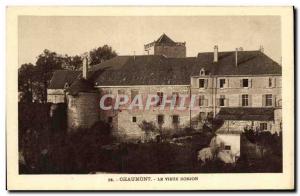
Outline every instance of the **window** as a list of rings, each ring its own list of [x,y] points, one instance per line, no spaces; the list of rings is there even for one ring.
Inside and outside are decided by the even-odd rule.
[[[172,120],[173,125],[174,124],[178,124],[179,122],[179,116],[177,115],[173,115]]]
[[[204,95],[200,95],[199,98],[199,106],[204,106],[205,104],[205,96]]]
[[[219,104],[219,106],[225,106],[225,95],[220,95]]]
[[[267,123],[260,123],[260,130],[262,131],[267,130]]]
[[[205,79],[199,79],[199,88],[204,88],[205,86]]]
[[[272,94],[268,94],[265,96],[266,100],[265,99],[266,106],[272,106]]]
[[[131,100],[135,99],[133,98],[136,97],[137,94],[138,96],[139,92],[138,90],[131,90]]]
[[[249,80],[247,79],[242,79],[242,87],[249,87]]]
[[[242,97],[242,106],[248,106],[249,104],[249,98],[248,94],[243,94]]]
[[[268,87],[273,87],[273,79],[271,78],[269,78],[268,83]]]
[[[227,150],[231,150],[231,146],[229,145],[225,145],[224,149]]]
[[[69,85],[67,81],[64,86],[65,89],[69,88]]]
[[[157,119],[158,124],[163,124],[164,122],[164,115],[159,115],[158,114]]]
[[[134,115],[132,118],[132,122],[136,122],[137,120],[137,119]]]
[[[158,100],[157,106],[161,105],[163,100],[163,92],[157,92],[157,96],[159,97],[159,102]]]
[[[108,123],[112,123],[113,119],[111,116],[109,117],[108,118]]]
[[[219,80],[220,88],[224,88],[225,86],[225,79],[221,79]]]
[[[200,71],[200,75],[202,76],[205,75],[205,70],[202,68]]]

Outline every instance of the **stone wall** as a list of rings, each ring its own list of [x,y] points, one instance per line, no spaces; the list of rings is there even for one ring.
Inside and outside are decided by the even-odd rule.
[[[167,131],[171,129],[181,129],[190,126],[190,115],[191,115],[189,110],[182,111],[170,110],[170,107],[168,106],[161,110],[160,106],[154,106],[149,109],[151,110],[139,110],[138,108],[134,108],[131,110],[126,109],[129,104],[122,106],[119,110],[106,110],[108,111],[101,110],[100,119],[108,123],[109,118],[113,118],[111,124],[113,128],[113,135],[121,135],[124,137],[140,138],[144,137],[145,131],[142,130],[139,125],[144,121],[151,122],[159,129]],[[189,95],[189,85],[154,85],[152,86],[143,86],[103,87],[99,89],[101,95],[105,94],[110,93],[116,96],[118,95],[118,91],[120,90],[131,98],[131,91],[134,90],[139,92],[143,97],[144,103],[146,102],[146,98],[148,94],[155,95],[159,92],[163,92],[165,95],[172,96],[172,93],[176,92],[176,93]],[[164,115],[164,122],[160,125],[158,122],[158,115]],[[174,125],[173,121],[173,115],[178,115],[179,119],[179,123]],[[133,117],[135,117],[136,121],[137,122],[133,122]],[[199,113],[195,113],[194,116],[199,115]]]
[[[221,95],[225,96],[225,107],[241,107],[242,103],[241,98],[242,94],[249,94],[249,107],[266,107],[264,104],[264,95],[268,94],[272,94],[273,99],[273,103],[271,107],[278,106],[281,102],[281,76],[249,76],[245,77],[237,76],[212,77],[206,76],[200,76],[198,77],[192,77],[191,82],[191,90],[192,94],[197,94],[205,96],[207,103],[204,107],[215,107],[215,113],[217,113],[220,107],[219,102]],[[241,87],[241,79],[248,79],[249,83],[249,87]],[[199,79],[204,79],[206,83],[204,88],[199,88]],[[225,84],[223,88],[220,88],[220,79],[225,79]],[[269,81],[270,77],[273,81],[274,86],[269,87]]]
[[[221,147],[221,150],[230,151],[231,151],[232,154],[237,157],[240,157],[241,149],[241,138],[240,134],[236,134],[228,133],[230,134],[222,133],[217,133],[217,140],[219,143]]]
[[[95,122],[99,121],[99,110],[100,112],[99,103],[99,94],[97,93],[79,93],[77,96],[67,95],[68,111],[68,126],[71,131],[71,129],[84,128],[90,128]]]
[[[260,124],[262,123],[266,123],[267,125],[267,130],[262,130],[265,131],[269,131],[272,133],[279,132],[275,124],[275,121],[248,121],[230,120],[226,120],[222,126],[219,130],[222,131],[244,131],[245,128],[256,130],[260,128]]]
[[[163,55],[167,57],[174,58],[182,58],[186,57],[186,47],[183,45],[172,46],[162,45],[156,45],[158,46],[154,46],[154,55]]]
[[[65,96],[64,89],[47,89],[47,102],[50,103],[55,103],[53,104],[60,103],[65,103]]]

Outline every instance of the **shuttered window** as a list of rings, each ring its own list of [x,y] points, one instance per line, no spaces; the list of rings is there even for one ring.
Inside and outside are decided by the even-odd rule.
[[[265,99],[266,106],[272,106],[273,105],[272,102],[273,104],[272,99],[272,94],[267,94],[265,97],[266,101]]]
[[[199,79],[199,88],[207,88],[208,84],[208,79]]]
[[[221,88],[225,88],[225,86],[226,80],[224,79],[220,79],[219,82],[219,87]]]
[[[245,88],[251,88],[252,86],[252,79],[244,78],[245,79],[241,79],[240,82],[240,87]]]
[[[204,88],[205,86],[205,79],[199,79],[199,88]]]
[[[208,106],[208,101],[205,96],[206,95],[200,95],[199,98],[198,105],[202,107],[204,106]]]
[[[219,106],[225,106],[225,95],[220,95],[219,102]]]
[[[249,105],[249,98],[248,94],[243,94],[242,97],[242,106],[244,106],[244,107]]]

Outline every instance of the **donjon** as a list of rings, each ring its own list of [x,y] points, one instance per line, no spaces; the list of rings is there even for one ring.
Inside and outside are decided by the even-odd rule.
[[[162,55],[166,57],[177,58],[182,58],[186,57],[186,49],[185,42],[175,42],[171,39],[165,34],[164,34],[157,39],[157,40],[152,42],[145,45],[144,44],[144,49],[148,55]]]
[[[185,42],[175,42],[164,34],[154,42],[145,45],[146,55],[118,56],[90,67],[86,58],[83,62],[82,70],[78,71],[68,70],[58,70],[54,72],[47,93],[47,100],[54,105],[62,103],[67,104],[68,125],[70,130],[75,130],[79,128],[89,128],[98,121],[103,121],[110,124],[114,136],[122,140],[143,140],[146,134],[141,125],[145,121],[150,122],[159,129],[160,133],[164,134],[171,130],[179,131],[189,128],[200,129],[209,117],[220,118],[225,122],[220,128],[223,134],[232,131],[242,131],[249,128],[262,131],[281,132],[282,128],[282,118],[281,114],[282,106],[281,89],[282,69],[280,65],[269,57],[261,50],[250,51],[238,49],[230,51],[219,51],[219,46],[214,46],[211,51],[199,53],[193,57],[186,57]],[[200,111],[187,110],[183,111],[172,111],[166,106],[165,110],[159,110],[159,103],[154,110],[130,110],[125,106],[119,109],[101,110],[99,104],[101,97],[109,93],[115,97],[119,95],[126,95],[131,99],[138,94],[145,95],[149,94],[169,97],[178,94],[189,96],[197,95],[195,102],[200,106]]]

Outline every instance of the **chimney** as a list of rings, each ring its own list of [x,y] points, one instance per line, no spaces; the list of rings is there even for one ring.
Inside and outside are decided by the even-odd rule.
[[[216,44],[214,47],[214,58],[213,62],[218,62],[218,47]]]
[[[260,52],[264,53],[264,49],[263,45],[260,45],[260,49],[259,47]]]
[[[86,56],[84,56],[83,59],[82,74],[83,78],[86,79],[87,79],[88,71],[88,57]]]
[[[237,68],[238,64],[238,48],[236,48],[235,53],[235,65]]]

